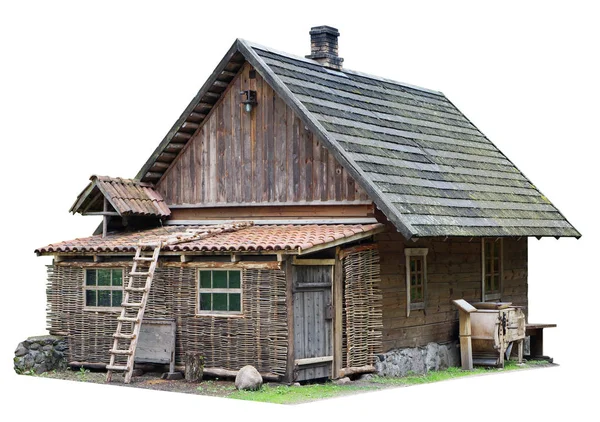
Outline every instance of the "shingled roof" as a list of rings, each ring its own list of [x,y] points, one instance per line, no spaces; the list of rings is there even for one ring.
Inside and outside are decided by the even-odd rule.
[[[514,164],[441,93],[344,69],[340,71],[328,68],[313,60],[297,57],[238,39],[137,176],[140,180],[155,180],[162,175],[154,170],[165,166],[165,153],[178,148],[184,138],[189,138],[189,123],[200,124],[199,113],[218,100],[224,81],[229,78],[232,69],[238,69],[247,60],[323,142],[336,158],[368,193],[377,206],[406,238],[437,236],[562,236],[581,237],[579,233],[538,189],[518,170]]]
[[[153,185],[135,180],[92,175],[89,184],[80,194],[70,210],[73,214],[77,212],[84,214],[91,212],[99,212],[103,210],[103,198],[107,199],[111,207],[120,215],[125,216],[129,215],[142,216],[168,217],[171,212],[161,195],[155,190]]]

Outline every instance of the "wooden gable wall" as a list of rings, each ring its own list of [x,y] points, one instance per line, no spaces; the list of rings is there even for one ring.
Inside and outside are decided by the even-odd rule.
[[[309,131],[297,116],[261,77],[257,72],[254,80],[250,79],[251,66],[246,63],[188,144],[158,183],[157,188],[169,205],[196,204],[200,207],[230,206],[240,204],[264,205],[304,203],[341,203],[368,201],[366,193],[334,158],[315,135]],[[240,91],[254,89],[257,93],[257,104],[251,114],[244,112]]]

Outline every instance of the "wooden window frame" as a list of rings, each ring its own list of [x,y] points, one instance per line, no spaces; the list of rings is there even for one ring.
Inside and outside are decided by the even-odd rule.
[[[124,299],[124,294],[125,276],[123,267],[90,267],[84,268],[83,287],[83,311],[88,311],[120,312],[123,306],[87,306],[87,290],[102,291],[121,291],[123,301]],[[107,286],[97,286],[97,279],[98,277],[97,272],[99,270],[107,270],[111,272],[111,285]],[[112,270],[120,270],[122,274],[121,282],[121,286],[112,286]],[[87,286],[87,275],[90,270],[96,271],[96,286]]]
[[[406,316],[409,317],[411,310],[418,310],[425,309],[426,305],[427,291],[427,262],[428,248],[404,248],[405,259],[406,275],[405,277],[406,281]],[[414,302],[411,299],[411,271],[410,264],[411,258],[416,256],[423,257],[422,280],[422,285],[423,292],[422,301]]]
[[[481,243],[481,250],[482,280],[481,284],[482,294],[482,301],[500,301],[502,297],[503,287],[503,239],[482,238]],[[498,262],[497,268],[493,267],[492,274],[498,274],[498,290],[488,294],[486,291],[486,278],[488,274],[486,274],[486,262],[487,258],[486,253],[486,244],[494,244],[499,247]]]
[[[196,282],[197,290],[196,313],[197,316],[211,316],[234,317],[238,317],[243,316],[244,307],[243,306],[243,272],[241,269],[231,268],[219,268],[221,269],[207,268],[203,267],[196,270],[196,275],[197,279]],[[201,293],[240,293],[240,311],[213,311],[215,310],[208,311],[200,309],[201,303]],[[201,288],[200,284],[201,280],[200,275],[201,271],[219,272],[226,271],[230,272],[235,271],[239,272],[240,276],[240,288]]]

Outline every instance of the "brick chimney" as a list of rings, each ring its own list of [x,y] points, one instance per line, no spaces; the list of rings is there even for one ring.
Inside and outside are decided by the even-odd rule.
[[[312,27],[310,31],[311,41],[311,54],[306,56],[306,58],[312,59],[318,62],[324,66],[332,69],[341,70],[342,66],[343,58],[338,57],[338,38],[340,34],[337,29],[329,26],[319,26],[317,27]]]

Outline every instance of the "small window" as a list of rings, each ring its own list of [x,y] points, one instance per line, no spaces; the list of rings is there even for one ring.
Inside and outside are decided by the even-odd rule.
[[[407,316],[410,316],[410,310],[425,309],[427,284],[427,263],[426,259],[428,251],[428,248],[405,248],[406,264],[406,283],[407,305]]]
[[[120,307],[123,299],[123,270],[111,268],[101,269],[85,269],[85,308],[107,308]]]
[[[502,239],[482,239],[482,300],[485,301],[500,300],[502,291],[502,248],[503,244]]]
[[[242,283],[240,270],[199,270],[199,298],[198,305],[199,313],[204,314],[242,314]]]

